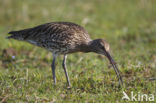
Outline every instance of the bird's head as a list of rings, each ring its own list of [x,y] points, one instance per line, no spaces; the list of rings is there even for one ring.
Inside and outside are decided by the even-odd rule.
[[[110,50],[108,42],[107,42],[103,39],[96,39],[92,41],[91,44],[92,51],[96,53],[101,54],[106,56],[107,54],[106,55],[107,51],[109,54],[109,50]]]
[[[110,52],[110,48],[108,42],[107,42],[103,39],[96,39],[92,41],[91,41],[90,45],[92,49],[91,51],[105,56],[108,58],[114,69],[116,73],[119,80],[119,83],[122,84],[122,79],[120,75],[120,73],[117,67],[115,62],[111,56],[109,50]]]

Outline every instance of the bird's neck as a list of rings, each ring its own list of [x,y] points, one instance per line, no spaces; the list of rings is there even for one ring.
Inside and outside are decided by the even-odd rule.
[[[91,41],[87,42],[89,43],[81,44],[81,50],[79,51],[83,52],[87,52],[85,53],[90,52],[94,52],[95,47],[94,49],[94,42],[93,44],[94,40]]]

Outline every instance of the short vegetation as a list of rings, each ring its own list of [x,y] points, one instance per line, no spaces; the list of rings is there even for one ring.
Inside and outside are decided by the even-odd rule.
[[[130,97],[132,91],[136,94],[152,94],[156,95],[156,0],[1,0],[0,3],[0,102],[9,103],[28,102],[32,103],[37,102],[43,103],[44,102],[58,103],[62,102],[69,103],[100,103],[122,103],[129,102],[126,100],[122,100],[124,90]],[[68,55],[67,63],[68,71],[72,86],[72,88],[67,88],[65,76],[61,65],[63,57],[61,55],[57,60],[56,68],[57,84],[54,88],[53,84],[51,71],[52,53],[49,52],[41,48],[33,46],[28,43],[14,40],[9,40],[5,39],[9,31],[22,29],[53,21],[70,21],[82,25],[89,33],[92,39],[100,38],[104,38],[110,43],[111,49],[111,53],[115,60],[122,74],[124,83],[123,89],[118,87],[118,80],[113,69],[106,58],[106,57],[91,53],[86,54],[84,53],[77,53]]]

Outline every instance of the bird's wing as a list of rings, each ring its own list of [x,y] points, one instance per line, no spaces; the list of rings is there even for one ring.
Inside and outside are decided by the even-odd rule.
[[[81,39],[83,39],[90,38],[87,31],[82,27],[76,24],[68,22],[51,22],[53,23],[48,23],[40,25],[35,27],[22,30],[18,31],[13,31],[9,32],[9,34],[13,34],[7,38],[13,38],[18,39],[19,37],[19,40],[38,40],[36,41],[40,40],[49,39],[49,40],[51,39],[59,41],[63,41],[68,39],[72,39],[77,37],[77,38],[81,37]]]

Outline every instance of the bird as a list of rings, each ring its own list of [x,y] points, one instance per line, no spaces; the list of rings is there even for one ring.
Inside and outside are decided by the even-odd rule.
[[[83,29],[85,28],[83,27],[78,24],[70,22],[63,22],[59,21],[57,22],[53,22],[42,24],[39,25],[34,27],[16,31],[12,31],[7,34],[11,34],[8,36],[7,35],[7,39],[13,39],[27,42],[39,47],[46,49],[51,52],[53,57],[51,66],[52,72],[52,76],[54,84],[55,85],[56,85],[55,66],[55,62],[58,55],[63,55],[63,59],[62,66],[64,70],[67,82],[67,84],[70,88],[71,85],[68,74],[66,64],[67,55],[72,53],[79,52],[87,53],[91,52],[106,56],[113,67],[117,76],[119,83],[120,86],[124,85],[123,84],[122,77],[120,72],[115,62],[111,56],[110,53],[110,48],[109,44],[106,40],[102,39],[101,38],[92,40],[87,30]]]

